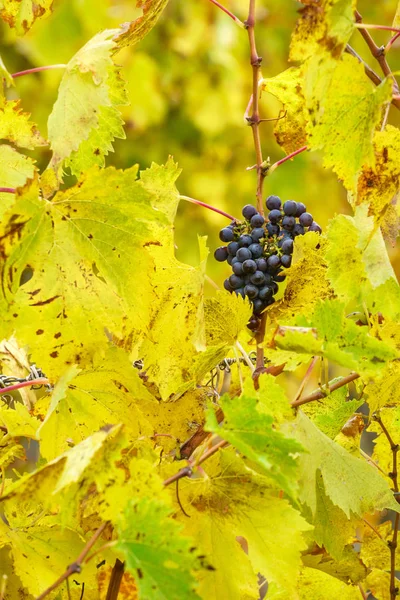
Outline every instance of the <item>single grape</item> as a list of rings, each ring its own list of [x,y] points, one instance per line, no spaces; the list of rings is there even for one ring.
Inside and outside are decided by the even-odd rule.
[[[286,216],[295,216],[297,211],[297,204],[295,201],[289,200],[283,204],[283,210]]]
[[[282,274],[276,274],[278,275],[274,275],[273,280],[276,282],[282,282],[286,279],[286,275]]]
[[[279,256],[275,255],[272,255],[268,258],[267,263],[268,267],[274,270],[276,270],[280,265],[280,260]]]
[[[293,240],[289,238],[290,239],[287,239],[283,240],[281,247],[283,254],[292,254],[293,250]]]
[[[257,212],[256,208],[252,205],[248,204],[249,205],[244,206],[242,210],[242,215],[243,215],[245,219],[250,220]]]
[[[313,223],[310,225],[309,230],[310,231],[316,232],[320,234],[322,233],[322,229],[314,220]]]
[[[273,295],[274,295],[278,292],[278,288],[279,289],[277,284],[274,280],[271,284],[272,292],[273,290]]]
[[[265,286],[259,291],[258,298],[261,300],[265,300],[269,299],[272,295],[272,291],[271,287]]]
[[[304,228],[301,224],[297,223],[294,227],[292,232],[293,234],[293,236],[303,235],[305,232]]]
[[[278,241],[278,247],[281,248],[285,240],[290,239],[288,240],[293,240],[292,235],[289,231],[283,230],[283,232]]]
[[[256,262],[257,270],[261,271],[262,272],[266,272],[267,268],[267,262],[265,258],[259,258],[254,262]]]
[[[255,261],[250,259],[243,262],[243,272],[247,274],[251,274],[256,272],[257,270],[257,265]]]
[[[268,215],[268,218],[271,224],[277,224],[280,219],[282,218],[281,211],[276,209],[272,209]]]
[[[253,307],[254,313],[258,314],[262,312],[262,311],[266,306],[265,302],[261,300],[258,298],[256,298],[253,303]]]
[[[266,302],[267,306],[271,305],[275,302],[275,298],[273,296],[268,300]]]
[[[250,235],[244,234],[245,235],[241,235],[238,240],[239,247],[246,247],[252,244],[254,240],[253,239]]]
[[[260,320],[256,315],[252,315],[247,325],[247,326],[250,330],[254,332],[258,330],[260,324]]]
[[[311,214],[307,212],[306,212],[301,215],[300,214],[299,220],[300,224],[304,227],[310,227],[313,221],[313,218]]]
[[[274,209],[280,209],[281,207],[281,201],[279,197],[278,196],[270,195],[266,200],[266,206],[270,211]]]
[[[237,251],[236,256],[236,258],[241,262],[243,262],[247,260],[252,258],[252,254],[251,251],[247,248],[241,248]]]
[[[232,227],[225,227],[220,231],[219,236],[222,242],[230,242],[234,240],[234,232]]]
[[[229,282],[231,286],[234,290],[239,288],[243,286],[243,282],[244,283],[242,278],[234,274],[229,277]]]
[[[251,299],[253,299],[257,297],[258,293],[258,288],[254,285],[248,284],[250,285],[246,285],[244,289],[245,295],[246,295]]]
[[[238,288],[234,290],[234,292],[238,297],[239,295],[243,298],[245,298],[245,294],[244,289],[243,287],[239,288]]]
[[[229,291],[227,292],[232,292],[232,288],[230,284],[229,279],[226,279],[224,282],[224,286],[225,290]]]
[[[282,220],[282,227],[287,230],[289,230],[289,231],[293,229],[296,223],[295,217],[291,216],[284,216]]]
[[[252,243],[254,244],[250,245],[248,249],[251,251],[253,258],[257,259],[261,257],[263,254],[263,248],[260,244]]]
[[[226,247],[224,246],[217,248],[214,253],[214,258],[219,262],[224,262],[228,257],[228,252]]]
[[[265,233],[264,229],[260,227],[261,228],[256,228],[251,232],[251,236],[253,241],[258,242],[261,238],[265,237]]]
[[[264,284],[265,280],[264,272],[263,274],[261,271],[257,271],[252,275],[250,277],[250,282],[255,285],[258,286]]]
[[[227,256],[227,261],[229,265],[232,265],[233,263],[234,257],[233,257],[230,255]]]
[[[253,229],[258,228],[262,226],[264,224],[265,220],[263,216],[261,214],[257,213],[251,218],[250,223]]]
[[[233,257],[235,256],[238,249],[239,249],[239,245],[238,242],[234,241],[231,241],[227,246],[227,248],[228,254],[232,256]]]
[[[244,273],[243,268],[243,263],[242,263],[238,261],[233,265],[232,266],[232,270],[234,274],[239,276],[243,274]]]
[[[303,203],[299,202],[297,202],[297,206],[296,217],[300,217],[301,215],[302,214],[306,212],[306,207]]]
[[[264,273],[265,285],[270,285],[273,280],[272,275],[268,273]]]
[[[266,228],[269,235],[270,237],[279,235],[280,229],[278,225],[274,225],[270,223],[268,223],[266,227]]]
[[[281,262],[282,266],[286,268],[290,267],[292,261],[292,257],[289,255],[284,255],[282,256],[281,257]]]

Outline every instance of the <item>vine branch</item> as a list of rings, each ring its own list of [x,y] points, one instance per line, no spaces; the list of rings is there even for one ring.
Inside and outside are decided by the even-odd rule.
[[[322,390],[317,390],[309,395],[299,399],[291,402],[291,406],[296,408],[297,407],[307,403],[325,398],[328,394]],[[329,394],[336,390],[359,378],[361,376],[357,373],[352,373],[347,376],[341,379],[333,384],[329,386]]]
[[[55,589],[65,581],[73,574],[81,572],[81,566],[86,557],[94,545],[102,534],[104,530],[108,524],[108,522],[105,522],[97,529],[93,536],[89,539],[87,543],[78,557],[72,564],[68,566],[65,572],[51,585],[41,594],[35,600],[42,600],[46,597]]]
[[[121,561],[117,558],[113,567],[107,591],[106,600],[117,600],[122,579],[124,573],[125,563]]]
[[[396,551],[398,543],[398,533],[400,518],[400,514],[396,512],[394,520],[392,541],[391,539],[388,543],[390,551],[390,596],[391,600],[396,600],[399,590],[396,584]],[[392,479],[394,496],[397,502],[400,503],[399,494],[398,477],[397,460],[397,456],[400,449],[399,445],[395,443],[383,422],[379,414],[375,413],[372,417],[380,426],[390,446],[392,453],[392,471],[387,475]]]

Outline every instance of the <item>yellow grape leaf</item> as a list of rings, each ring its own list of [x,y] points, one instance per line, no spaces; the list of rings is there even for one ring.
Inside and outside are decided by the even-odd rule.
[[[305,81],[303,90],[309,117],[307,128],[309,148],[316,150],[324,149],[324,165],[333,169],[349,190],[355,190],[359,173],[362,167],[373,167],[375,158],[372,143],[375,129],[382,119],[382,107],[392,98],[392,82],[388,79],[376,87],[365,74],[363,65],[351,55],[344,54],[338,62],[326,53],[318,53],[305,63]],[[339,87],[345,93],[338,94]]]
[[[15,149],[7,145],[0,144],[0,175],[1,187],[5,187],[16,188],[24,186],[28,179],[33,178],[36,168],[32,159],[20,153]],[[4,214],[14,201],[14,196],[10,193],[4,193],[0,192],[0,217],[2,218]]]
[[[116,44],[113,38],[119,33],[120,29],[104,30],[92,38],[69,62],[60,84],[58,96],[48,120],[48,135],[53,153],[49,168],[54,170],[58,178],[62,179],[62,165],[69,166],[72,173],[77,175],[94,165],[105,166],[105,155],[113,150],[112,143],[114,138],[124,138],[123,122],[120,113],[116,107],[127,103],[127,99],[124,84],[119,74],[119,70],[114,63],[111,56]]]
[[[400,2],[398,2],[395,15],[392,23],[393,27],[400,27]]]
[[[13,570],[24,586],[35,597],[42,593],[48,587],[65,571],[68,565],[73,563],[77,557],[77,550],[82,549],[86,543],[84,538],[76,532],[69,529],[63,529],[57,525],[47,524],[46,517],[36,521],[32,518],[32,525],[24,527],[9,527],[0,520],[0,545],[10,550],[10,557],[7,562],[13,563]],[[86,564],[81,574],[75,573],[73,578],[76,582],[71,587],[73,600],[79,600],[82,590],[83,582],[89,599],[97,588],[96,567],[96,561],[92,561]],[[67,594],[63,592],[62,599],[67,598]]]
[[[392,472],[393,462],[393,454],[388,441],[379,424],[372,418],[367,430],[377,434],[373,441],[373,448],[372,457],[374,461],[378,463],[382,470],[384,472],[388,474]],[[400,424],[400,410],[398,406],[394,407],[379,409],[378,413],[383,423],[397,444],[398,433]],[[388,475],[388,481],[392,481],[389,477]]]
[[[199,591],[201,596],[208,600],[227,598],[231,600],[258,599],[257,573],[262,573],[271,585],[281,592],[285,598],[296,598],[297,578],[300,567],[300,553],[307,548],[302,535],[311,528],[297,511],[276,491],[269,489],[268,480],[246,467],[241,459],[230,448],[221,451],[202,465],[208,476],[191,480],[182,480],[180,484],[180,502],[191,519],[183,515],[176,503],[177,517],[184,525],[184,532],[192,536],[214,569],[205,571],[201,574]],[[239,543],[239,537],[247,541],[247,557]],[[289,546],[285,541],[289,534],[291,541]]]
[[[26,348],[20,348],[14,336],[13,336],[8,339],[0,342],[0,352],[1,372],[6,375],[10,375],[22,378],[26,378],[30,371],[30,363]],[[14,393],[20,395],[26,407],[31,408],[35,403],[37,399],[36,392],[28,387],[17,390],[19,391]]]
[[[392,247],[396,246],[397,237],[398,237],[400,229],[400,211],[399,196],[400,195],[396,194],[388,205],[380,222],[381,229],[384,240],[389,243]]]
[[[400,188],[400,167],[398,162],[398,158],[400,151],[400,130],[388,124],[384,131],[377,131],[374,136],[373,145],[375,156],[374,165],[364,165],[358,181],[356,194],[352,200],[355,205],[364,204],[368,205],[368,214],[373,215],[377,223],[382,220]]]
[[[122,32],[117,35],[115,39],[119,50],[120,49],[138,43],[148,34],[155,25],[168,2],[168,0],[136,0],[136,7],[143,9],[143,15],[133,21],[124,23],[121,27]]]
[[[138,590],[135,578],[128,572],[124,571],[118,593],[118,600],[138,600]],[[111,575],[113,568],[111,565],[105,565],[98,569],[99,600],[107,600],[107,594]]]
[[[13,600],[17,598],[20,600],[34,600],[34,598],[23,585],[21,581],[15,573],[10,554],[10,550],[8,546],[0,547],[0,578],[7,577],[7,581],[4,600]]]
[[[29,121],[30,114],[24,113],[20,107],[20,100],[13,100],[7,101],[0,98],[0,138],[8,141],[19,147],[31,149],[41,146],[46,146],[47,142],[42,137],[37,127],[33,122]]]
[[[391,594],[390,589],[391,585],[390,578],[390,573],[388,572],[373,568],[367,577],[365,587],[370,590],[374,598],[378,598],[380,600],[392,600],[393,596]],[[395,577],[395,586],[398,587],[400,586],[400,580]]]
[[[16,459],[20,459],[25,461],[25,451],[23,447],[15,440],[6,434],[3,434],[1,431],[2,434],[0,438],[0,468],[5,469],[11,465]]]
[[[0,57],[0,76],[3,81],[4,81],[6,86],[10,87],[15,85],[14,80],[12,76],[8,71],[3,61],[1,55]],[[3,93],[3,90],[0,86],[0,97]]]
[[[312,56],[321,48],[327,49],[334,57],[338,57],[354,31],[354,12],[356,5],[355,0],[322,0],[321,2],[313,0],[303,0],[304,7],[300,11],[301,16],[292,35],[289,59],[291,61],[303,61]]]
[[[311,554],[303,554],[302,560],[305,567],[319,570],[346,583],[358,583],[365,579],[368,571],[364,564],[360,561],[359,557],[354,551],[353,547],[350,543],[345,549],[343,557],[337,561],[325,553]],[[332,524],[332,534],[336,530],[336,525]]]
[[[24,437],[33,439],[37,439],[37,431],[40,425],[40,421],[31,415],[28,410],[23,404],[15,403],[15,408],[0,407],[0,422],[7,430],[8,435],[12,437]]]
[[[380,538],[371,528],[364,524],[364,529],[361,546],[360,557],[364,564],[371,569],[378,569],[384,571],[390,571],[391,555],[390,548],[388,544],[393,538],[393,527],[391,521],[387,521],[383,523],[374,525],[375,530],[377,530],[381,536]],[[398,556],[396,556],[396,570],[398,570],[400,562]]]
[[[298,585],[299,600],[325,600],[328,598],[339,598],[342,600],[360,600],[360,591],[358,586],[352,585],[348,585],[334,577],[319,570],[305,567],[301,572]]]
[[[32,26],[36,19],[49,16],[53,4],[53,0],[2,0],[0,3],[0,16],[4,21],[8,23],[10,27],[15,28],[18,35],[24,35]]]
[[[252,309],[250,304],[247,299],[243,299],[240,295],[230,294],[224,291],[218,291],[214,297],[205,299],[204,310],[206,340],[207,346],[212,345],[224,344],[227,346],[233,346],[237,340],[241,332],[246,326],[252,313]]]
[[[282,104],[282,112],[274,127],[274,133],[278,144],[284,149],[287,154],[293,152],[303,146],[307,143],[306,132],[307,115],[305,111],[304,102],[304,98],[302,92],[303,79],[301,69],[292,67],[274,77],[263,80],[263,90],[275,96]]]
[[[41,455],[48,460],[52,460],[72,445],[80,442],[93,433],[106,425],[125,424],[129,434],[136,438],[142,435],[151,435],[154,431],[144,414],[157,412],[159,405],[144,386],[138,374],[123,351],[112,348],[101,358],[94,358],[93,366],[82,371],[73,366],[61,377],[52,393],[51,400],[44,420],[40,427],[39,434],[41,442]]]

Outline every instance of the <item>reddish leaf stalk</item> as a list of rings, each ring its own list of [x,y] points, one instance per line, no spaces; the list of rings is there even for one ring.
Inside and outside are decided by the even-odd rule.
[[[305,145],[281,159],[272,165],[269,169],[270,173],[274,171],[275,169],[289,160],[290,160],[299,154],[307,150],[309,148]]]
[[[41,594],[35,600],[42,600],[46,597],[55,589],[71,576],[72,574],[81,572],[81,566],[91,549],[97,541],[102,534],[108,523],[106,522],[101,525],[96,531],[92,537],[90,538],[75,562],[68,566],[65,572],[50,586]]]
[[[236,24],[238,24],[241,28],[245,28],[245,24],[237,17],[230,11],[216,0],[210,0],[210,2],[211,2],[230,17],[230,18],[234,20]]]
[[[180,199],[185,200],[191,203],[193,203],[208,209],[228,218],[232,221],[237,221],[237,219],[233,216],[219,209],[201,201],[192,198],[184,195],[180,195]]]
[[[68,66],[65,64],[54,64],[56,65],[51,65],[33,68],[14,73],[10,76],[15,79],[22,76],[27,75],[38,72],[46,71],[56,69],[65,68]]]
[[[392,541],[387,542],[390,550],[390,562],[391,566],[390,573],[390,596],[391,600],[396,600],[399,591],[396,585],[396,551],[398,543],[398,533],[400,518],[400,514],[396,513],[394,521]],[[399,445],[395,443],[379,415],[380,414],[374,414],[372,418],[379,424],[390,446],[392,453],[392,471],[387,475],[392,479],[396,502],[400,503],[399,494],[398,477],[397,460],[397,456],[400,449]]]
[[[25,387],[29,387],[35,385],[42,385],[49,384],[49,380],[46,378],[39,378],[35,379],[21,382],[4,388],[0,388],[0,395],[3,395],[8,393]]]
[[[400,36],[400,31],[399,31],[391,38],[385,47],[384,51],[386,55],[387,54],[394,43]]]
[[[5,193],[10,193],[14,194],[16,191],[16,189],[14,188],[4,187],[0,187],[0,192]]]

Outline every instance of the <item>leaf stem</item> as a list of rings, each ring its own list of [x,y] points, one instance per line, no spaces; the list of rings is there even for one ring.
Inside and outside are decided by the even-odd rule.
[[[244,29],[246,28],[244,23],[230,11],[216,0],[210,0],[210,2],[211,2],[226,14],[232,19],[234,20],[237,25]]]
[[[272,165],[268,170],[269,173],[273,172],[275,169],[289,160],[290,160],[299,154],[307,150],[308,148],[306,145],[298,149],[281,159]]]
[[[357,28],[361,30],[373,29],[374,30],[386,30],[391,31],[400,32],[400,28],[395,27],[391,26],[387,26],[378,24],[367,24],[359,22],[357,22],[353,25]]]
[[[34,73],[39,72],[56,69],[65,68],[67,67],[67,64],[54,64],[56,65],[51,65],[39,67],[37,67],[25,70],[11,74],[11,77],[15,79],[16,78]]]
[[[313,401],[322,399],[326,397],[326,391],[318,390],[305,397],[291,402],[291,407],[297,407],[302,405]],[[357,373],[352,373],[329,386],[329,392],[331,393],[336,390],[359,378],[361,376]]]
[[[46,378],[38,378],[36,379],[20,382],[16,384],[6,387],[2,388],[0,388],[0,395],[3,395],[8,393],[25,387],[29,387],[35,385],[45,385],[50,383],[48,379]]]
[[[180,195],[180,199],[193,203],[208,209],[228,218],[232,221],[237,221],[237,219],[233,216],[219,209],[208,204],[190,197],[184,195]]]
[[[400,36],[400,31],[398,31],[389,41],[387,44],[384,49],[384,53],[387,54],[394,43]]]
[[[16,191],[16,189],[14,188],[4,187],[0,187],[0,192],[3,193],[13,193],[13,195]]]
[[[47,596],[62,583],[69,578],[72,574],[81,572],[81,566],[91,549],[97,541],[102,534],[104,530],[108,524],[108,522],[105,522],[99,527],[91,538],[90,538],[75,562],[68,566],[65,572],[51,585],[41,594],[35,600],[42,600]]]
[[[125,563],[121,561],[117,558],[113,567],[107,591],[106,600],[117,600],[122,579],[124,573]]]

